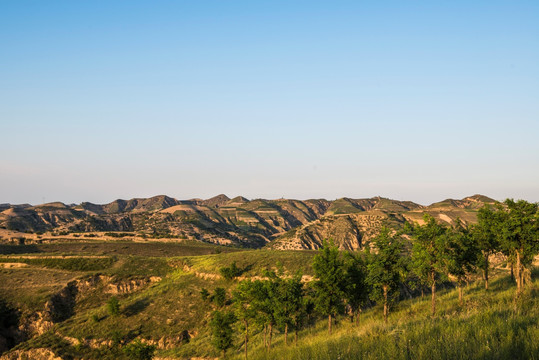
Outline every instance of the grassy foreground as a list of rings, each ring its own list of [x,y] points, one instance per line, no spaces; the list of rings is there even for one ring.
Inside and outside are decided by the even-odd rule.
[[[3,256],[3,262],[21,262],[27,266],[0,270],[0,297],[24,312],[40,310],[51,294],[71,280],[98,273],[106,275],[120,282],[128,282],[143,276],[157,276],[162,279],[131,292],[117,294],[120,304],[120,315],[109,315],[106,303],[113,296],[103,284],[87,291],[77,301],[73,316],[56,324],[48,332],[15,346],[15,351],[47,347],[65,359],[129,359],[122,350],[125,345],[138,338],[155,341],[175,339],[183,332],[189,332],[189,342],[172,342],[171,346],[157,347],[155,359],[213,359],[222,355],[212,347],[209,326],[210,314],[216,306],[200,298],[200,289],[205,288],[212,293],[218,287],[226,288],[228,299],[238,282],[215,277],[205,277],[200,274],[218,274],[221,267],[236,261],[244,277],[261,276],[264,269],[282,268],[289,274],[299,271],[307,275],[312,274],[311,262],[314,252],[275,251],[257,250],[215,253],[221,248],[162,247],[169,253],[175,248],[177,256],[155,257],[154,249],[115,243],[106,249],[119,251],[98,253],[102,257],[90,258],[81,257],[87,249],[71,247],[69,252],[82,260],[75,264],[71,258],[51,258],[49,248],[35,258],[18,253]],[[327,335],[327,319],[320,319],[299,333],[298,344],[294,345],[293,333],[289,335],[289,346],[284,345],[284,336],[276,328],[271,351],[265,351],[261,329],[253,329],[249,346],[249,359],[533,359],[539,359],[539,280],[535,280],[518,301],[514,299],[515,287],[504,270],[499,270],[491,282],[491,289],[486,293],[480,280],[465,289],[464,305],[459,306],[457,290],[443,290],[439,292],[436,317],[430,317],[430,297],[409,299],[398,303],[391,309],[388,325],[383,323],[381,307],[374,307],[364,311],[358,325],[354,324],[346,317],[339,318],[332,335]],[[228,351],[226,359],[243,359],[243,331],[237,328],[233,348]],[[539,278],[539,271],[535,271],[534,278]]]
[[[513,284],[508,277],[500,277],[493,282],[491,290],[487,293],[480,282],[467,288],[464,305],[459,306],[457,290],[442,291],[437,304],[438,308],[436,317],[430,317],[430,298],[406,300],[398,304],[391,314],[387,325],[383,324],[381,310],[376,307],[365,312],[357,326],[346,319],[342,319],[331,336],[327,335],[327,321],[321,321],[312,329],[301,331],[297,346],[291,345],[285,346],[283,336],[277,336],[274,347],[267,353],[257,335],[253,344],[250,359],[421,359],[539,359],[539,282],[535,280],[533,288],[528,289],[519,300],[515,301]],[[230,358],[239,359],[244,358],[236,352]]]

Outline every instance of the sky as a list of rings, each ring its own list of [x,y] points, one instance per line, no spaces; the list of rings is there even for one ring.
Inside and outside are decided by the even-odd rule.
[[[460,198],[479,193],[501,200],[510,197],[539,202],[539,1],[297,1],[293,0],[227,1],[0,1],[0,203],[82,202],[107,203],[114,200],[165,194],[179,199],[208,198],[221,193],[250,198],[362,198],[378,196],[427,204],[448,198]]]

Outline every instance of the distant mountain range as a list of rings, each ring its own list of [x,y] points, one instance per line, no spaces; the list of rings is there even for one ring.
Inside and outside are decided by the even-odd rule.
[[[482,195],[475,195],[458,200],[449,199],[426,206],[407,201],[399,201],[378,197],[367,199],[342,198],[332,201],[321,199],[301,200],[285,199],[269,200],[259,199],[249,200],[240,196],[231,199],[222,194],[209,199],[178,200],[164,195],[147,198],[137,198],[129,200],[118,200],[102,205],[85,202],[78,205],[68,205],[58,202],[34,206],[27,204],[20,205],[0,204],[0,229],[28,232],[50,232],[56,234],[110,232],[124,232],[136,239],[153,238],[190,239],[214,243],[253,247],[269,247],[277,249],[316,249],[320,247],[324,239],[331,239],[343,249],[360,249],[365,241],[375,235],[383,225],[397,228],[407,221],[421,222],[424,213],[428,213],[443,222],[452,224],[458,216],[465,223],[475,223],[477,210],[485,204],[497,201]]]

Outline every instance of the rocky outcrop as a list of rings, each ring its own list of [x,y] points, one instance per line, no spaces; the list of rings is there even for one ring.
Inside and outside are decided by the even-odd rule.
[[[156,276],[146,277],[135,279],[128,280],[124,280],[117,282],[109,282],[107,285],[106,292],[112,294],[121,294],[133,292],[137,291],[149,284],[157,282],[161,280],[161,278]]]
[[[163,337],[157,340],[151,339],[140,339],[141,342],[150,345],[152,345],[159,349],[163,349],[167,350],[170,349],[175,348],[189,342],[192,336],[187,330],[183,330],[178,336],[172,337]]]
[[[93,275],[70,282],[63,288],[52,296],[45,304],[44,309],[27,315],[19,321],[17,326],[11,325],[9,330],[5,325],[3,331],[0,327],[0,353],[2,350],[2,343],[5,351],[17,343],[23,341],[28,338],[41,335],[51,330],[55,323],[62,322],[74,315],[75,306],[82,296],[85,296],[89,291],[99,290],[109,294],[123,294],[137,291],[152,283],[158,282],[162,278],[154,276],[123,280],[117,280],[112,277],[103,275]]]
[[[38,349],[23,350],[19,350],[8,353],[1,356],[0,360],[62,360],[62,358],[56,355],[52,350],[44,348],[36,348]]]

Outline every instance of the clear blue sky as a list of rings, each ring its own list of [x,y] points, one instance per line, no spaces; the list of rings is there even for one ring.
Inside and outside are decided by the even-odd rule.
[[[49,1],[1,1],[0,6],[0,122],[2,145],[0,156],[0,201],[13,203],[49,201],[106,203],[115,199],[165,194],[181,199],[212,196],[221,193],[257,198],[325,198],[381,196],[424,203],[481,193],[501,200],[509,196],[539,202],[539,1],[529,1]]]

